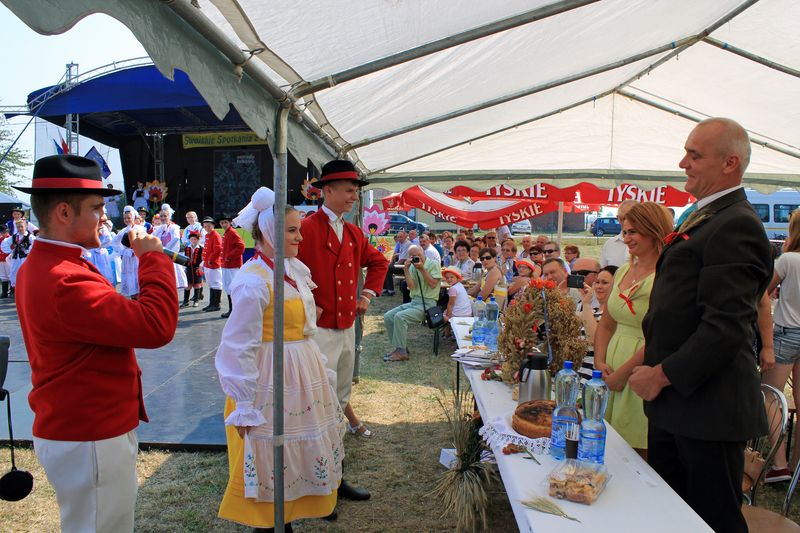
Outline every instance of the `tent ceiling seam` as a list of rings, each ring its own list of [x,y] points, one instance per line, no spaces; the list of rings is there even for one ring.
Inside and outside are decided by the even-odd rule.
[[[352,149],[355,149],[437,124],[518,99],[610,71],[673,49],[677,46],[683,46],[688,42],[697,40],[698,36],[692,36],[663,45],[613,62],[523,90],[470,106],[383,133],[351,143]]]
[[[697,117],[685,112],[651,100],[622,89],[617,92],[622,95],[631,99],[659,110],[665,112],[696,122],[701,122],[704,118]],[[767,141],[762,139],[757,133],[747,130],[751,143],[756,144],[763,147],[795,158],[800,159],[800,153],[789,149],[774,145]]]
[[[585,104],[613,93],[613,89],[559,108],[555,110],[527,119],[523,121],[488,132],[447,146],[433,151],[418,155],[382,168],[374,171],[370,174],[375,174],[387,171],[392,168],[418,160],[450,149],[467,144],[528,124],[538,121],[571,109]]]
[[[780,72],[786,74],[796,77],[800,77],[800,70],[793,68],[765,58],[733,45],[729,43],[718,40],[709,36],[702,40],[711,45],[749,60]]]
[[[697,114],[699,116],[701,115],[706,118],[710,118],[712,116],[701,111],[649,91],[631,85],[624,89],[619,90],[618,93],[624,96],[628,96],[625,93],[632,89],[639,93],[661,100],[669,104],[674,104],[676,108],[681,108]],[[747,129],[749,135],[754,135],[764,141],[775,143],[773,146],[777,146],[781,145],[789,149],[795,150],[800,154],[800,147],[750,129]]]
[[[563,0],[539,8],[457,33],[443,38],[360,65],[332,74],[325,75],[310,82],[304,82],[292,91],[292,96],[301,96],[312,93],[394,66],[501,32],[525,25],[594,3],[600,0]]]
[[[731,20],[759,1],[760,0],[747,0],[739,6],[726,14],[714,23],[694,36],[694,40],[675,48],[676,49],[616,87],[616,91],[622,89],[662,65],[666,63],[690,47],[706,38],[712,33]]]

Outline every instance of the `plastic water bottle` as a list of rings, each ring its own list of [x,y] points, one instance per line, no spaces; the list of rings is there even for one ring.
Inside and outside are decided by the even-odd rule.
[[[606,428],[604,417],[608,399],[609,391],[608,387],[602,379],[600,370],[593,370],[591,379],[584,385],[583,394],[583,402],[584,416],[580,430],[580,439],[578,449],[578,459],[582,461],[603,464],[606,438]]]
[[[497,340],[499,333],[499,307],[495,300],[494,296],[490,296],[490,300],[486,305],[486,322],[485,337],[484,341],[487,347],[490,352],[497,352]]]
[[[556,404],[552,418],[552,429],[550,445],[550,454],[558,460],[565,459],[566,432],[569,426],[578,424],[578,414],[576,406],[577,397],[580,390],[580,380],[578,375],[573,369],[573,361],[565,361],[563,369],[556,374],[555,381]]]
[[[473,315],[475,318],[473,323],[472,336],[472,345],[484,345],[486,338],[486,305],[483,301],[482,297],[478,296],[474,304]]]

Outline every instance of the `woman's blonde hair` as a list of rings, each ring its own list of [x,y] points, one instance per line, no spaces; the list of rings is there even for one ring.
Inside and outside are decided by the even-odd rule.
[[[795,252],[800,251],[800,208],[794,210],[790,216],[789,227],[789,234],[785,244],[784,250],[787,252]]]
[[[254,243],[261,243],[263,240],[263,235],[261,231],[257,222],[253,226],[251,233]],[[283,214],[287,215],[292,212],[297,210],[292,205],[287,205]]]
[[[671,215],[667,209],[663,206],[653,202],[644,202],[633,205],[625,216],[625,221],[641,234],[655,240],[660,254],[664,246],[664,238],[673,231],[673,220]]]

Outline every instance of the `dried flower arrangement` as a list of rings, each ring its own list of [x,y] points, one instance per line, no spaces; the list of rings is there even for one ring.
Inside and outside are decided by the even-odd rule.
[[[543,353],[548,354],[547,342],[549,341],[552,358],[549,365],[549,369],[552,375],[559,371],[567,359],[573,361],[576,368],[580,366],[587,349],[587,342],[580,337],[581,323],[575,312],[575,305],[571,298],[559,290],[552,281],[533,279],[522,295],[515,300],[505,311],[502,317],[503,327],[498,339],[498,351],[506,358],[502,368],[503,380],[510,385],[516,384],[516,374],[525,356],[534,347],[538,347]]]

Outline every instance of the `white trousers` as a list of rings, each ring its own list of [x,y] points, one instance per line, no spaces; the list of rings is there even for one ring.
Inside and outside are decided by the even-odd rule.
[[[62,533],[76,533],[99,532],[117,533],[132,532],[134,527],[134,512],[138,487],[136,472],[138,440],[134,430],[117,437],[96,441],[57,441],[34,437],[34,450],[47,475],[48,480],[55,490],[60,512]]]
[[[224,290],[226,294],[230,294],[230,286],[236,274],[239,270],[239,267],[235,268],[222,268],[222,281]]]
[[[322,353],[327,359],[326,367],[336,372],[336,390],[338,399],[343,410],[349,401],[351,396],[355,357],[355,329],[352,325],[349,329],[336,329],[318,328],[314,337]]]
[[[218,290],[223,288],[222,275],[222,270],[219,268],[205,268],[204,272],[205,274],[206,281],[210,289],[216,289]]]
[[[2,260],[4,261],[0,261],[0,281],[10,281],[10,263],[6,260]]]

